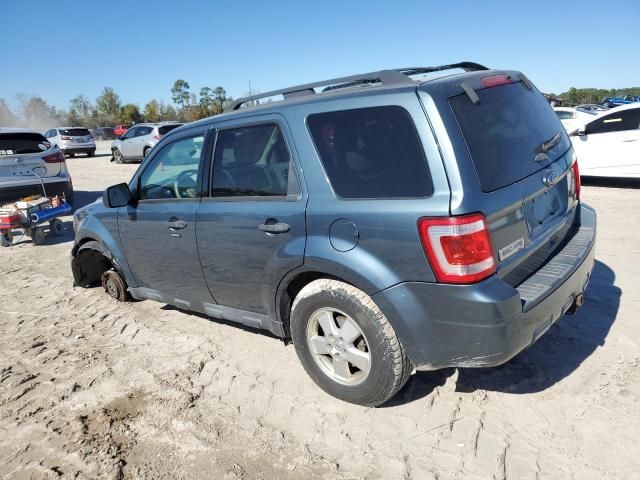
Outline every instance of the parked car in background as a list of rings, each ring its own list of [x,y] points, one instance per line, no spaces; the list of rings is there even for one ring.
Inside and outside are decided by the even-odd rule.
[[[272,332],[292,340],[298,357],[311,378],[328,393],[345,401],[371,406],[383,404],[404,386],[414,368],[432,370],[450,367],[487,367],[503,364],[539,339],[562,315],[580,307],[595,259],[596,212],[581,202],[578,167],[568,135],[544,97],[522,73],[465,63],[433,67],[387,70],[313,83],[239,99],[223,114],[179,127],[160,139],[129,182],[107,188],[102,200],[78,211],[73,221],[76,235],[71,264],[77,286],[101,285],[116,299],[150,299]],[[278,95],[285,100],[255,105],[256,100]],[[432,75],[426,82],[418,77],[426,72]]]
[[[151,150],[165,134],[182,125],[181,123],[173,122],[163,122],[161,123],[143,123],[135,125],[119,138],[113,141],[111,146],[112,156],[112,160],[118,163],[123,163],[141,160],[146,157]]]
[[[109,127],[100,127],[95,129],[93,135],[96,140],[112,140],[118,138],[113,128]]]
[[[87,128],[75,127],[59,127],[46,131],[44,135],[52,145],[56,146],[62,151],[64,155],[73,157],[76,154],[85,154],[89,157],[95,156],[96,147],[95,140]]]
[[[578,111],[582,112],[595,114],[599,114],[608,110],[610,108],[603,105],[593,104],[583,104],[575,107],[574,108]]]
[[[126,133],[129,128],[128,126],[124,125],[116,125],[114,128],[114,132],[117,137],[124,135],[124,133]]]
[[[579,111],[572,107],[553,107],[553,109],[567,131],[570,132],[574,130],[591,118],[593,118],[593,113],[587,112]]]
[[[607,107],[612,108],[622,105],[638,102],[640,102],[640,96],[628,95],[622,97],[608,97],[603,99],[602,104]]]
[[[17,128],[2,128],[0,130],[0,203],[15,201],[21,198],[32,195],[48,195],[46,196],[64,195],[69,203],[73,203],[73,187],[71,177],[67,169],[64,154],[40,133],[29,129]]]
[[[580,171],[583,176],[617,177],[624,178],[640,178],[640,103],[633,103],[611,109],[588,122],[571,133],[572,142],[580,163]]]

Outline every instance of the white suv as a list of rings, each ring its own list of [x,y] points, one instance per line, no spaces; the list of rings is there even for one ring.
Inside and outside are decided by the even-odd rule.
[[[76,154],[83,153],[90,157],[95,156],[96,146],[95,141],[88,128],[74,127],[61,127],[48,130],[44,135],[51,144],[58,147],[66,156],[73,156]]]
[[[63,194],[69,203],[73,203],[73,186],[63,153],[49,142],[42,134],[32,130],[20,128],[0,128],[0,203],[11,202],[27,196],[37,194],[51,196]]]
[[[112,161],[119,163],[125,163],[129,161],[138,161],[144,159],[161,138],[172,130],[181,126],[183,123],[173,122],[162,122],[160,123],[144,123],[138,124],[132,127],[125,133],[112,142],[111,146],[112,156]]]

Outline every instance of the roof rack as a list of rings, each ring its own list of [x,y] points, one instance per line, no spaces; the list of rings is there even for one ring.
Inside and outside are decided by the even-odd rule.
[[[466,71],[473,71],[488,70],[486,66],[471,62],[456,63],[431,67],[412,67],[384,70],[304,84],[254,95],[237,99],[224,110],[229,111],[238,110],[245,103],[282,94],[285,100],[316,94],[315,88],[325,87],[322,92],[332,91],[337,89],[374,84],[393,85],[412,83],[410,76],[460,68]]]

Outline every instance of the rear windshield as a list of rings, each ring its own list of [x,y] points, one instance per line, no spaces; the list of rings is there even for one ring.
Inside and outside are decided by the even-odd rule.
[[[422,145],[417,135],[416,129],[408,113],[400,107],[391,106],[349,110],[309,115],[308,126],[326,172],[333,188],[337,195],[343,198],[413,198],[430,196],[433,192],[433,187]]]
[[[60,129],[58,130],[60,134],[60,135],[73,136],[86,136],[90,135],[90,133],[88,129],[77,128],[73,128],[71,129]]]
[[[41,134],[35,133],[6,133],[4,134],[0,134],[0,156],[19,154],[40,153],[50,148],[51,144]]]
[[[180,124],[177,124],[173,125],[167,125],[158,127],[158,131],[160,135],[164,135],[171,131],[172,130],[182,125]]]
[[[570,146],[570,141],[556,114],[541,94],[534,90],[528,90],[521,82],[477,90],[480,101],[477,105],[473,103],[465,93],[448,99],[456,117],[475,166],[483,191],[490,192],[514,183],[544,168],[561,156]]]

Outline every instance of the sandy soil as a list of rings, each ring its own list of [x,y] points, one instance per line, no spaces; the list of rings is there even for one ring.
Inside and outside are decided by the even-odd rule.
[[[340,402],[323,393],[306,377],[292,347],[269,335],[224,322],[188,314],[154,302],[118,304],[99,290],[74,289],[68,263],[72,239],[71,222],[66,222],[66,235],[37,248],[26,241],[0,252],[0,478],[130,478],[312,479],[317,478],[494,479],[623,479],[640,478],[640,332],[637,321],[640,302],[639,189],[586,186],[582,197],[600,212],[597,261],[586,304],[575,316],[563,318],[534,346],[501,368],[447,370],[435,373],[416,373],[398,396],[382,408],[367,409]],[[92,201],[107,185],[127,180],[137,166],[110,164],[108,155],[92,159],[78,158],[68,160],[80,202]]]

